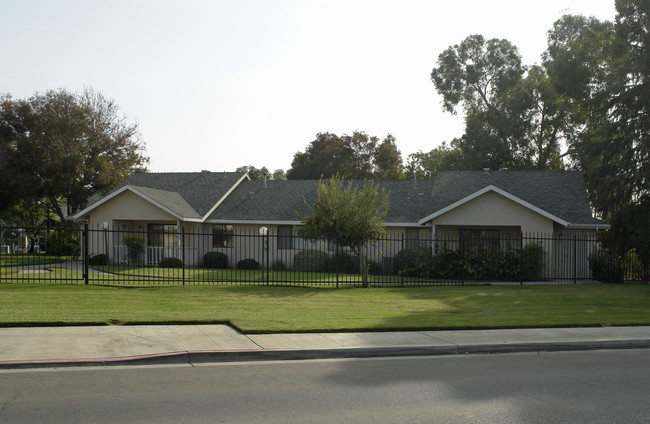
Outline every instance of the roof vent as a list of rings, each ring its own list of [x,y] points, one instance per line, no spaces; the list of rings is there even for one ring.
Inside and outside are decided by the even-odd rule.
[[[255,193],[254,192],[250,192],[249,194],[250,198],[254,198]]]
[[[211,171],[207,170],[201,170],[201,173],[208,173]]]
[[[485,174],[489,174],[490,172],[490,168],[483,168],[483,173]]]

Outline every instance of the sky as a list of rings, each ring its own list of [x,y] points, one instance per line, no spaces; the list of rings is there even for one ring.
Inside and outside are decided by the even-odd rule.
[[[444,113],[430,76],[440,52],[475,33],[487,38],[506,38],[519,48],[524,65],[538,63],[546,45],[546,33],[563,14],[580,14],[613,21],[615,15],[614,0],[478,1],[390,0],[80,0],[0,0],[0,39],[4,41],[0,58],[0,92],[22,100],[40,92],[62,88],[75,93],[91,88],[116,101],[128,121],[138,123],[152,172],[233,171],[242,165],[288,170],[295,153],[304,150],[320,131],[344,135],[359,130],[382,139],[392,133],[404,159],[416,151],[428,151],[463,134],[463,117]]]

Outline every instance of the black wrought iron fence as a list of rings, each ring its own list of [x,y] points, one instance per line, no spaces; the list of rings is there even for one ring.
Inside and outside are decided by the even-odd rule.
[[[0,283],[50,283],[126,285],[245,284],[284,285],[327,285],[332,286],[361,285],[365,274],[369,284],[377,286],[451,285],[500,282],[505,283],[557,282],[572,283],[585,282],[648,283],[648,257],[642,257],[633,246],[618,253],[602,246],[595,234],[526,234],[504,238],[484,232],[459,232],[458,237],[412,238],[396,233],[370,241],[359,255],[334,240],[306,240],[296,235],[267,230],[233,231],[229,225],[206,232],[164,225],[150,225],[146,229],[95,227],[56,229],[25,229],[0,227]]]

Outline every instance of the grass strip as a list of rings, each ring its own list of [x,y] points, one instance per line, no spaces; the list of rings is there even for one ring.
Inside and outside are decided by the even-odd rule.
[[[629,286],[600,284],[586,285],[532,286],[505,286],[374,288],[370,289],[352,288],[337,289],[313,287],[220,286],[109,287],[105,286],[5,284],[0,286],[0,326],[31,325],[142,324],[228,322],[245,332],[359,331],[482,328],[517,328],[608,325],[650,325],[650,285]]]

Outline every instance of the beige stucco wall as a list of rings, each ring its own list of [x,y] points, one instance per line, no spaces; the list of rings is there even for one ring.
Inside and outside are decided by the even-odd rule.
[[[234,233],[248,235],[253,237],[234,237],[232,247],[213,247],[211,238],[212,224],[206,223],[199,226],[206,235],[198,246],[200,260],[208,251],[216,251],[225,253],[229,259],[230,263],[233,268],[240,259],[252,258],[261,263],[281,261],[288,267],[292,267],[295,255],[302,250],[313,249],[323,250],[331,256],[335,255],[336,249],[330,250],[325,242],[314,242],[305,240],[303,249],[278,249],[278,225],[271,224],[265,225],[270,236],[268,250],[262,248],[262,238],[258,237],[261,224],[250,225],[234,224],[233,229]],[[369,245],[367,253],[368,257],[377,262],[382,262],[384,257],[392,257],[402,249],[402,234],[406,234],[405,227],[387,227],[385,239],[375,244]],[[431,238],[431,227],[416,227],[422,239]]]
[[[490,191],[436,218],[432,222],[436,227],[436,234],[438,234],[438,226],[473,227],[499,227],[506,228],[519,227],[522,233],[545,233],[549,234],[553,232],[553,221],[495,192]]]
[[[90,214],[89,221],[91,225],[98,225],[104,222],[108,222],[111,226],[113,221],[145,220],[149,222],[155,221],[176,222],[177,218],[164,211],[158,207],[127,190],[94,209]]]

